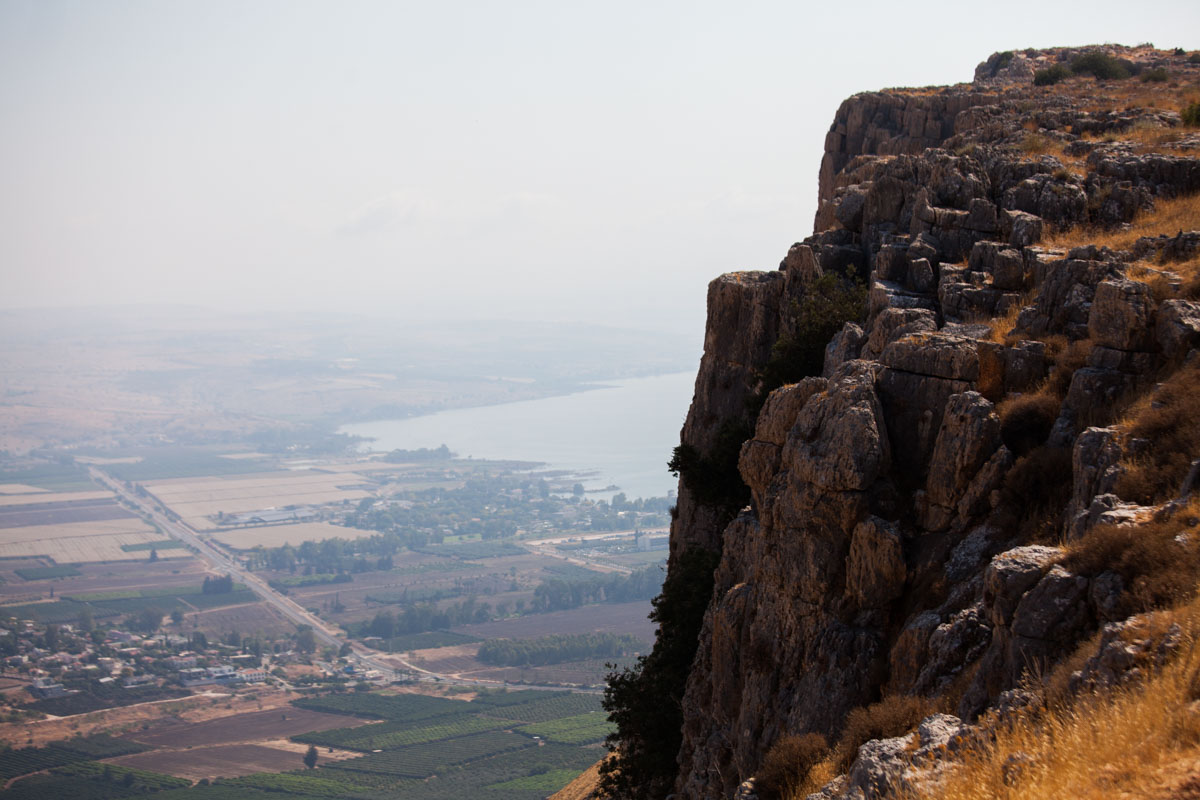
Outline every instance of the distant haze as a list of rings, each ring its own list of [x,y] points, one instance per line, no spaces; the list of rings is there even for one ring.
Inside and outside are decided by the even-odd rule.
[[[384,314],[410,320],[527,318],[694,330],[702,325],[705,285],[724,270],[775,268],[790,243],[810,233],[823,137],[840,99],[861,89],[969,81],[976,64],[998,49],[1110,41],[1200,47],[1200,3],[1180,2],[825,3],[583,2],[136,2],[0,0],[0,173],[0,304],[8,308],[105,304],[185,303],[227,310],[330,310]]]

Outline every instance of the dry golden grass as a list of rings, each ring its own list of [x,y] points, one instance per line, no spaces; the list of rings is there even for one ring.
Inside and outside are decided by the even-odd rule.
[[[1003,315],[985,320],[980,320],[989,324],[990,332],[987,340],[993,342],[1010,346],[1014,345],[1020,337],[1013,337],[1013,332],[1016,326],[1018,317],[1023,310],[1034,302],[1035,290],[1029,290],[1022,294],[1020,301],[1016,303]]]
[[[1165,520],[1146,519],[1135,525],[1098,525],[1081,538],[1068,544],[1062,563],[1069,572],[1091,578],[1105,572],[1116,573],[1121,579],[1123,590],[1116,602],[1117,610],[1123,616],[1190,602],[1195,594],[1200,573],[1200,546],[1197,541],[1196,515],[1200,510],[1200,502],[1193,500],[1186,509]]]
[[[936,780],[900,796],[910,800],[1037,800],[1172,797],[1171,787],[1179,782],[1179,763],[1200,758],[1200,705],[1195,703],[1200,685],[1200,600],[1193,600],[1174,609],[1145,615],[1124,632],[1126,640],[1159,637],[1174,623],[1184,632],[1180,655],[1160,669],[1148,669],[1144,682],[1118,689],[1073,696],[1061,690],[1046,705],[997,724]],[[830,756],[810,769],[807,780],[787,795],[788,800],[801,800],[840,774],[837,756]],[[1061,683],[1096,650],[1098,636],[1086,642],[1044,682],[1048,690],[1056,679]]]
[[[1185,366],[1163,382],[1150,397],[1144,398],[1132,405],[1124,421],[1131,435],[1154,442],[1154,446],[1142,458],[1125,462],[1125,472],[1118,481],[1116,491],[1122,498],[1148,504],[1170,499],[1179,493],[1192,461],[1200,452],[1200,369]]]
[[[1036,800],[1067,797],[1088,800],[1104,798],[1170,796],[1162,791],[1174,777],[1171,769],[1181,758],[1200,754],[1200,713],[1194,703],[1200,672],[1200,653],[1196,641],[1198,610],[1195,601],[1177,612],[1148,622],[1151,627],[1178,621],[1185,632],[1183,654],[1136,686],[1083,696],[1069,705],[1020,716],[995,730],[994,740],[970,754],[937,783],[911,793],[909,797],[945,800]],[[1014,760],[1021,761],[1019,769],[1012,768]]]
[[[1091,244],[1108,247],[1115,250],[1131,248],[1138,238],[1161,235],[1174,235],[1181,231],[1200,230],[1200,195],[1189,195],[1156,201],[1154,208],[1138,215],[1127,230],[1105,231],[1087,227],[1077,227],[1055,233],[1043,240],[1043,246],[1066,249]]]
[[[590,800],[596,796],[595,794],[599,786],[600,775],[599,770],[605,759],[601,760],[577,777],[556,793],[550,796],[549,800]]]

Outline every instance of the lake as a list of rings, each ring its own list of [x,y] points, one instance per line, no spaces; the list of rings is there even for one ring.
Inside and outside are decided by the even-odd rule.
[[[676,373],[658,376],[605,382],[605,387],[568,395],[484,407],[450,410],[424,416],[343,426],[339,432],[375,439],[370,446],[375,450],[435,448],[444,443],[461,457],[545,462],[550,468],[597,472],[582,481],[589,491],[614,484],[630,498],[664,496],[678,484],[666,469],[692,398],[695,373]],[[608,499],[607,493],[593,496]]]

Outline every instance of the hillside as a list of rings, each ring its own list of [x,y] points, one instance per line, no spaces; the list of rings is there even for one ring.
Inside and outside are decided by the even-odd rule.
[[[620,730],[619,767],[601,780],[610,796],[706,798],[941,796],[965,753],[994,765],[995,785],[973,781],[981,796],[1040,796],[1030,776],[1052,771],[1034,744],[1012,745],[1002,732],[1065,730],[1098,695],[1169,667],[1190,644],[1195,615],[1187,610],[1200,574],[1193,489],[1200,446],[1195,400],[1200,373],[1200,54],[1106,46],[995,54],[979,67],[970,85],[863,93],[842,103],[825,142],[814,234],[791,247],[777,270],[726,274],[709,284],[706,339],[693,400],[672,464],[681,477],[668,576],[654,616],[661,625],[655,650],[612,682],[608,701]],[[1183,718],[1151,747],[1165,765],[1186,755],[1196,723]],[[1102,771],[1078,774],[1072,792],[1128,787]],[[1188,689],[1169,695],[1180,709],[1197,695]],[[1178,764],[1159,784],[1189,775]]]

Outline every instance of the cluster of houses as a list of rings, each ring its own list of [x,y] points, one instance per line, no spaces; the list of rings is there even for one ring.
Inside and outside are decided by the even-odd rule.
[[[186,687],[215,684],[224,685],[247,683],[260,683],[267,680],[268,674],[264,668],[250,668],[240,669],[228,664],[219,664],[215,666],[203,667],[194,667],[195,659],[191,659],[193,666],[179,670],[179,677],[182,685]]]
[[[49,639],[45,626],[24,621],[13,628],[0,628],[0,641],[4,646],[3,668],[5,673],[30,677],[28,692],[35,699],[57,698],[76,693],[80,685],[132,689],[144,686],[176,682],[186,687],[210,684],[225,686],[266,682],[269,676],[262,657],[223,645],[206,648],[186,637],[168,634],[146,637],[120,630],[109,630],[103,637],[75,630],[68,624],[54,626],[55,635]],[[286,661],[289,654],[281,655],[280,661]]]

